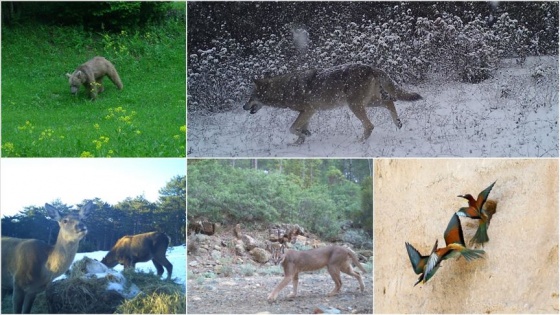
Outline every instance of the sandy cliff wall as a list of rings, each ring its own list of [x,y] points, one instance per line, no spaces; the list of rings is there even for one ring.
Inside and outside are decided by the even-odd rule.
[[[374,313],[559,313],[558,250],[558,161],[537,159],[524,160],[498,159],[420,159],[392,160],[375,160],[374,193],[375,224]],[[464,258],[446,260],[433,278],[425,284],[413,285],[418,277],[413,271],[405,247],[405,241],[409,242],[423,254],[427,256],[437,238],[441,247],[445,246],[443,234],[454,211],[466,205],[466,200],[455,196],[470,193],[475,196],[497,179],[489,198],[498,200],[498,206],[488,231],[490,241],[484,245],[486,257],[469,263]],[[466,242],[474,235],[479,221],[461,218]]]

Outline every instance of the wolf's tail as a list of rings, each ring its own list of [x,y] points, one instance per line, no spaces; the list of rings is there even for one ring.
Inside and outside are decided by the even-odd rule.
[[[365,273],[367,272],[360,262],[359,261],[356,254],[353,251],[349,250],[348,252],[354,264],[355,265],[362,271]]]
[[[394,81],[383,71],[379,69],[375,69],[375,75],[378,79],[383,89],[392,97],[398,100],[409,101],[415,101],[423,98],[418,93],[408,92],[401,88],[400,86],[396,85]]]

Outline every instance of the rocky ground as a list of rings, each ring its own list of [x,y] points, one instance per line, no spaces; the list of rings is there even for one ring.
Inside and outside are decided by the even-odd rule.
[[[325,296],[333,289],[334,284],[330,277],[325,271],[320,274],[303,274],[299,276],[298,296],[290,299],[286,297],[291,291],[291,285],[287,286],[280,294],[276,303],[268,303],[266,299],[268,295],[281,280],[282,276],[266,276],[262,275],[246,277],[217,278],[206,281],[199,285],[196,280],[187,280],[187,313],[206,314],[218,313],[229,314],[269,313],[290,314],[309,314],[321,310],[325,312],[338,310],[342,313],[363,314],[372,314],[373,309],[372,286],[371,274],[364,277],[366,288],[364,293],[359,292],[356,280],[346,275],[342,276],[343,286],[340,294],[333,297]]]

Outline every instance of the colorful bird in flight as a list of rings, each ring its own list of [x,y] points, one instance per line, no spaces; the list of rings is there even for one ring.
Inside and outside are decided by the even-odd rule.
[[[487,201],[488,196],[496,181],[481,192],[479,194],[476,200],[469,194],[457,196],[468,200],[468,207],[462,207],[455,213],[460,216],[468,217],[472,219],[479,219],[479,225],[474,237],[469,242],[469,244],[476,243],[482,244],[489,241],[487,230],[491,219],[496,210],[497,203],[494,200],[485,207],[484,206]]]
[[[424,273],[428,260],[429,256],[424,256],[419,253],[412,245],[407,242],[405,242],[409,258],[411,262],[413,269],[415,273],[420,275],[417,282],[413,285],[415,286],[419,283],[424,279]],[[427,276],[427,279],[431,278],[438,268],[432,270],[431,274]],[[432,253],[437,249],[438,241],[436,240],[435,244],[432,250]]]
[[[444,260],[462,255],[467,261],[471,261],[483,257],[482,255],[485,254],[485,250],[478,250],[468,249],[465,244],[461,224],[457,214],[454,213],[444,233],[444,238],[446,243],[446,247],[433,250],[428,259],[423,273],[424,277],[422,280],[424,283],[430,279],[440,266],[442,260]]]

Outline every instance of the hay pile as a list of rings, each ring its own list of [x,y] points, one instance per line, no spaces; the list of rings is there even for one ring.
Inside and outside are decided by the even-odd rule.
[[[101,314],[111,314],[115,312],[117,308],[125,299],[121,294],[113,290],[107,290],[108,279],[102,278],[99,279],[93,278],[88,279],[84,278],[70,278],[52,283],[46,290],[46,296],[49,313],[60,313],[64,314],[78,313]]]
[[[46,292],[46,296],[49,313],[88,313],[93,314],[114,313],[116,309],[125,299],[125,295],[118,291],[108,289],[112,284],[117,283],[122,284],[122,287],[126,287],[126,280],[119,273],[112,272],[99,262],[84,256],[83,259],[75,263],[67,273],[67,279],[56,281],[47,287]]]

